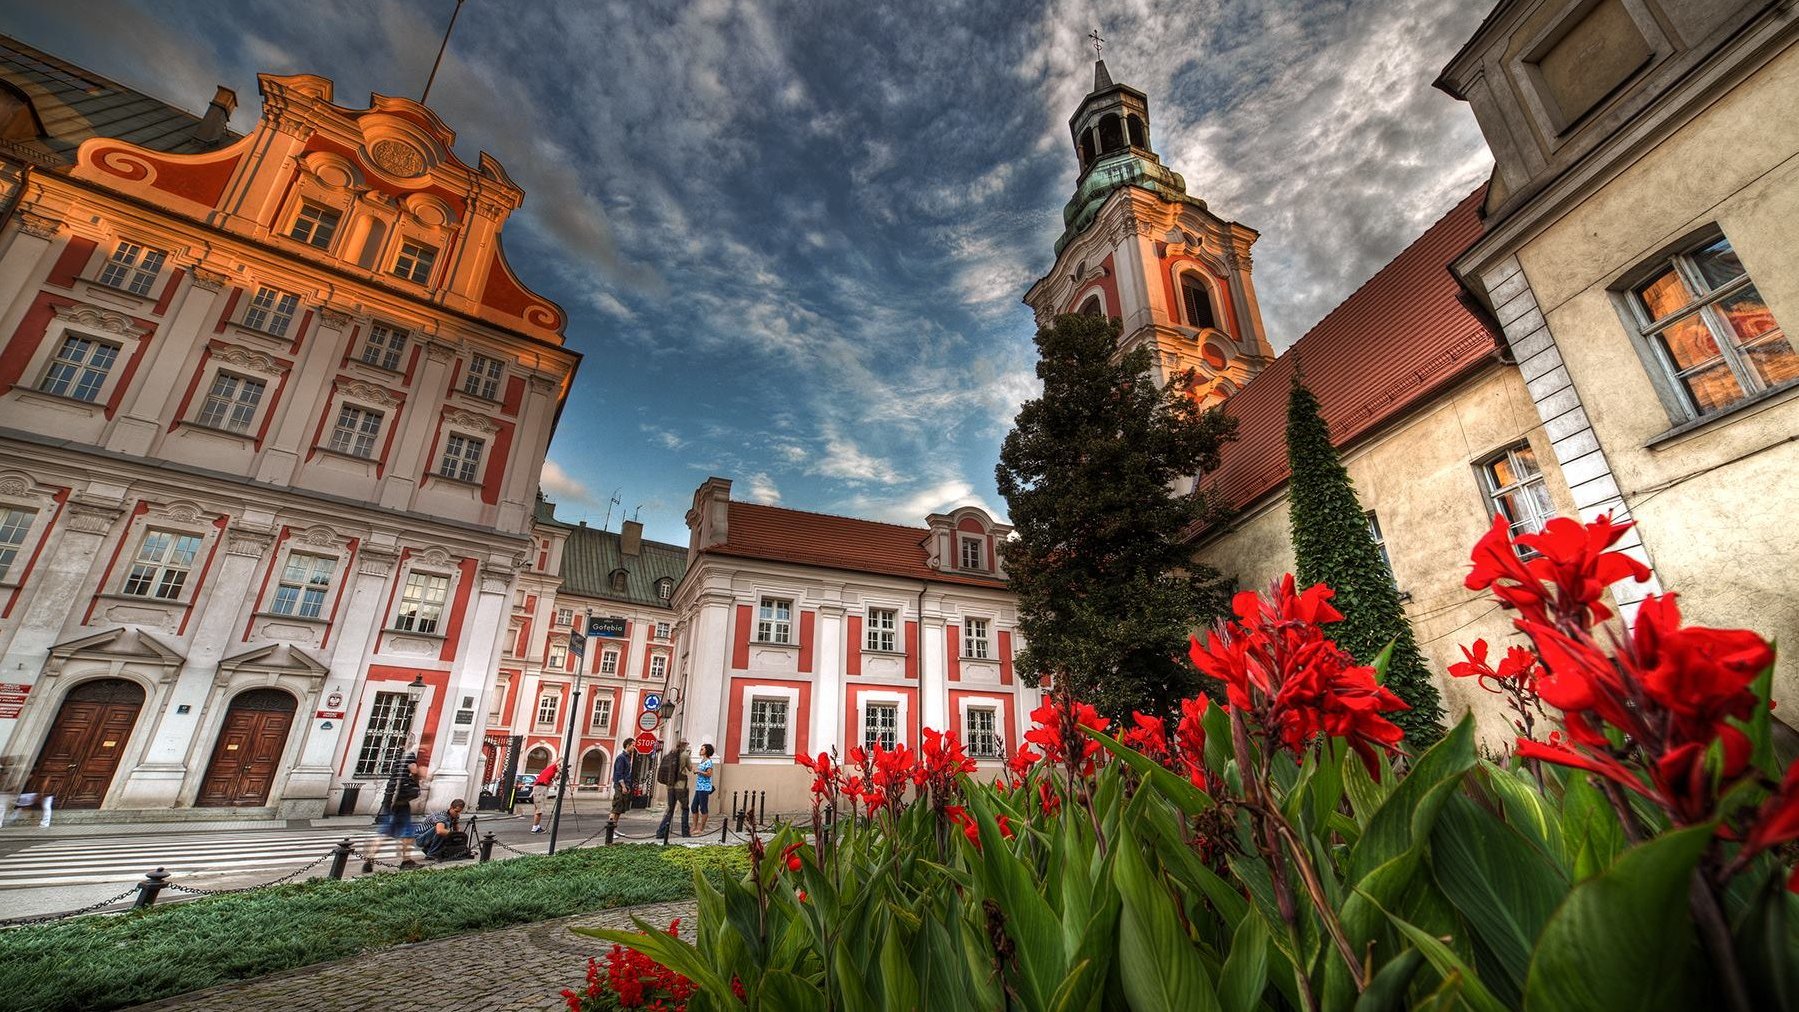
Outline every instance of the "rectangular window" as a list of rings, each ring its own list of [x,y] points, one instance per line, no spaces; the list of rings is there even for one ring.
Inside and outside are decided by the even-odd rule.
[[[501,713],[509,686],[510,679],[502,675],[496,682],[488,714],[489,725],[501,722]]]
[[[416,704],[406,692],[377,692],[371,705],[369,719],[358,754],[353,776],[360,778],[386,776],[403,755],[411,731]]]
[[[985,570],[983,538],[963,535],[960,539],[960,566],[966,570]]]
[[[428,283],[438,250],[428,245],[412,241],[403,241],[392,272],[396,276],[421,285]]]
[[[290,237],[319,249],[329,249],[341,218],[340,213],[336,210],[305,201],[289,233]]]
[[[381,324],[372,324],[361,355],[361,362],[391,371],[398,371],[409,336],[407,331]]]
[[[39,391],[92,403],[97,401],[112,368],[116,365],[120,350],[118,346],[79,334],[66,334],[39,387]]]
[[[122,589],[124,594],[178,601],[202,541],[201,536],[152,529],[147,532],[135,558]]]
[[[555,726],[561,698],[556,690],[545,690],[539,697],[535,718],[536,724],[541,727],[551,727]]]
[[[615,649],[607,649],[602,652],[600,660],[599,674],[614,675],[618,672],[619,652]]]
[[[612,720],[613,700],[609,698],[596,698],[594,701],[590,727],[591,732],[604,733],[609,731]]]
[[[11,573],[19,552],[29,532],[35,516],[35,511],[17,508],[5,507],[0,509],[0,582],[6,581]]]
[[[1491,508],[1497,514],[1505,516],[1509,522],[1513,536],[1540,531],[1554,512],[1544,480],[1530,445],[1526,441],[1510,448],[1481,464],[1480,470]]]
[[[965,620],[963,639],[963,656],[972,659],[989,659],[988,620],[980,618],[969,618]]]
[[[872,651],[894,652],[896,648],[897,612],[893,609],[885,609],[871,608],[868,612],[865,639],[865,649]]]
[[[659,653],[652,655],[650,659],[649,678],[653,680],[661,680],[666,677],[667,667],[667,656]]]
[[[285,336],[298,307],[298,295],[261,285],[251,301],[243,319],[243,326],[277,336]]]
[[[413,571],[409,574],[395,618],[393,628],[402,631],[430,634],[435,632],[441,619],[449,583],[448,576]]]
[[[566,643],[560,642],[552,642],[548,648],[546,666],[555,669],[565,669],[567,665],[567,656],[568,648]]]
[[[784,699],[755,698],[751,703],[748,738],[746,752],[756,754],[783,754],[787,753],[788,701]]]
[[[277,585],[276,593],[270,605],[270,612],[281,615],[296,615],[306,618],[318,618],[330,588],[337,560],[333,557],[294,552],[289,554]]]
[[[257,408],[265,390],[265,382],[221,372],[215,374],[197,419],[198,425],[240,433],[249,433],[255,420]]]
[[[655,625],[654,635],[657,640],[662,641],[666,641],[670,638],[671,632],[671,624],[667,622],[657,622]]]
[[[463,390],[467,394],[489,400],[497,400],[499,382],[502,372],[502,363],[498,360],[474,354],[465,374]]]
[[[1697,417],[1717,412],[1743,399],[1799,378],[1799,358],[1727,240],[1718,236],[1692,251],[1673,257],[1645,281],[1630,288],[1630,299],[1640,332],[1663,367],[1687,414]]]
[[[121,241],[102,269],[99,279],[100,283],[139,295],[148,295],[164,264],[166,257],[165,251],[145,247],[129,241]]]
[[[1364,513],[1370,535],[1390,578],[1393,579],[1393,573],[1389,554],[1384,540],[1384,536],[1375,511],[1369,510]]]
[[[864,710],[863,748],[872,748],[878,744],[881,748],[890,750],[894,748],[898,739],[898,705],[891,703],[867,703]]]
[[[555,615],[555,625],[565,627],[572,625],[573,621],[573,613],[572,609],[566,608],[557,608]]]
[[[764,598],[760,600],[756,639],[760,642],[778,644],[788,644],[792,642],[791,630],[792,602],[784,599]]]
[[[971,708],[966,711],[966,750],[968,755],[975,758],[994,759],[1000,757],[1000,741],[996,727],[996,711],[990,708]]]
[[[479,465],[484,448],[484,440],[457,434],[452,434],[447,437],[439,471],[440,476],[466,482],[474,482],[478,480]]]
[[[373,458],[375,442],[380,430],[383,417],[383,413],[345,404],[340,407],[340,412],[332,431],[328,446],[331,451],[365,459]]]

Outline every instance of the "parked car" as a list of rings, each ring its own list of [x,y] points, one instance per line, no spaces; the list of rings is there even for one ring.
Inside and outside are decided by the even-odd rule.
[[[515,805],[533,803],[536,773],[518,773],[515,778],[513,801]]]

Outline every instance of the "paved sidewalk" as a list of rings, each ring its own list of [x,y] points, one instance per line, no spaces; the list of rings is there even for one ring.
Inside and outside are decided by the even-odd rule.
[[[368,955],[208,989],[135,1007],[144,1012],[224,1012],[264,1008],[301,1012],[359,1012],[363,1010],[407,1008],[418,1003],[421,995],[435,995],[429,1006],[478,1009],[482,1012],[556,1012],[567,1008],[559,991],[584,985],[587,957],[604,953],[611,944],[570,931],[574,926],[631,927],[633,914],[659,927],[680,916],[684,936],[691,940],[695,905],[689,900],[621,908],[383,950]]]

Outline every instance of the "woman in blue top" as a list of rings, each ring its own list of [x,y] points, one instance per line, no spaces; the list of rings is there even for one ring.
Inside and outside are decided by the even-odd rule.
[[[696,777],[691,809],[696,818],[693,831],[696,836],[703,834],[706,830],[709,816],[709,799],[713,791],[714,748],[710,743],[700,746],[699,760],[695,768]]]

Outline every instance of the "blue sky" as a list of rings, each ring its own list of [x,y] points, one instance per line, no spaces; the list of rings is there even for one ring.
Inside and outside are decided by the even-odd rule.
[[[1254,273],[1270,340],[1283,349],[1484,178],[1491,165],[1468,109],[1428,86],[1491,5],[1481,0],[1139,0],[1109,4],[1056,0],[859,2],[467,0],[431,98],[467,157],[490,150],[528,193],[507,231],[508,254],[523,279],[570,311],[569,341],[587,357],[550,452],[544,483],[563,517],[599,523],[616,488],[612,522],[638,511],[651,537],[683,544],[691,490],[710,473],[732,478],[737,497],[919,525],[926,514],[971,502],[1005,513],[992,483],[998,448],[1020,401],[1036,394],[1031,317],[1020,296],[1047,269],[1076,171],[1065,121],[1092,81],[1087,31],[1100,27],[1112,77],[1148,92],[1156,150],[1217,213],[1260,230]],[[452,2],[338,0],[145,3],[7,4],[0,31],[197,112],[222,82],[241,96],[233,128],[248,129],[260,108],[254,74],[311,72],[335,79],[339,102],[360,106],[368,93],[419,94]]]

